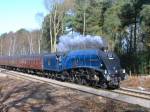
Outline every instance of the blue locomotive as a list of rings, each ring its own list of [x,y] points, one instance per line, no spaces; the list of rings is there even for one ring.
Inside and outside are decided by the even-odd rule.
[[[23,56],[4,57],[0,57],[0,66],[6,68],[21,71],[25,71],[31,73],[37,73],[41,72],[45,74],[45,76],[55,79],[72,82],[85,85],[97,86],[102,88],[113,87],[119,87],[120,81],[124,79],[126,74],[124,69],[121,68],[119,58],[112,52],[106,52],[99,50],[93,49],[91,50],[78,50],[72,51],[65,53],[61,53],[45,54],[41,55]]]
[[[65,54],[56,54],[44,55],[43,67],[46,71],[44,72],[54,71],[58,75],[54,78],[60,77],[60,79],[78,83],[91,85],[98,86],[103,88],[112,87],[118,87],[121,80],[123,80],[125,77],[125,70],[121,68],[119,59],[114,53],[110,52],[104,52],[100,50],[77,50],[75,51],[71,51]]]

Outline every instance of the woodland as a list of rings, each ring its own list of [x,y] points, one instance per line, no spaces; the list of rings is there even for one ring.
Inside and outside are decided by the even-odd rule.
[[[23,28],[15,32],[3,33],[0,37],[0,55],[3,56],[27,55],[57,52],[57,45],[59,42],[59,37],[66,34],[71,31],[77,32],[84,36],[89,35],[96,36],[100,36],[106,39],[108,44],[108,50],[115,52],[120,58],[122,67],[126,69],[128,73],[131,72],[135,74],[141,75],[150,74],[150,0],[54,0],[44,0],[43,4],[49,13],[44,17],[40,17],[40,13],[38,16],[39,18],[43,18],[42,20],[41,29],[29,31]]]

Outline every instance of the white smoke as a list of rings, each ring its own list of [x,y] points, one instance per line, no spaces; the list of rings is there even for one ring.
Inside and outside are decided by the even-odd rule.
[[[107,43],[105,39],[99,36],[94,36],[88,35],[84,36],[76,32],[71,32],[67,34],[60,37],[59,39],[59,43],[57,45],[57,51],[60,52],[64,52],[72,50],[81,49],[99,49],[106,48],[108,47]]]

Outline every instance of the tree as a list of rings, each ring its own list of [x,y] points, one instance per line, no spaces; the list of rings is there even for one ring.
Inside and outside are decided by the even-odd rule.
[[[95,35],[101,35],[102,37],[103,33],[104,27],[103,29],[105,19],[104,17],[105,13],[110,6],[111,6],[112,2],[110,2],[110,0],[101,1],[99,0],[86,0],[82,1],[80,0],[76,0],[75,10],[74,25],[73,24],[74,28],[73,29],[78,32],[82,33],[84,35],[90,34]]]
[[[143,0],[127,0],[125,1],[124,1],[121,7],[121,10],[119,14],[118,15],[121,21],[122,27],[130,27],[131,31],[130,29],[130,52],[133,52],[133,50],[135,54],[137,50],[137,23],[139,23],[140,17],[139,19],[140,15],[140,12],[142,8],[143,2]],[[134,39],[132,33],[132,31],[134,35]],[[133,28],[134,25],[134,30]]]
[[[141,10],[142,24],[142,28],[144,32],[145,38],[144,37],[145,43],[146,45],[150,47],[150,6],[149,5],[145,5],[143,8],[142,12]]]
[[[105,16],[104,27],[105,37],[106,35],[108,42],[109,40],[109,48],[112,50],[114,50],[116,46],[116,51],[117,53],[120,49],[121,51],[121,47],[116,45],[119,45],[120,44],[122,39],[123,39],[123,35],[122,37],[121,32],[125,31],[124,30],[121,26],[121,22],[118,16],[118,14],[120,10],[120,9],[119,5],[113,4],[112,7],[111,7],[106,11]]]
[[[38,54],[36,53],[40,54],[41,52],[41,38],[42,34],[41,30],[34,30],[31,32],[30,33],[33,43],[32,42],[33,46],[33,54]]]
[[[45,47],[46,49],[44,50],[48,50],[49,47],[51,52],[56,52],[56,49],[57,39],[59,36],[59,35],[64,33],[64,21],[65,15],[66,13],[69,9],[70,6],[68,4],[68,0],[63,0],[65,1],[59,0],[54,0],[56,1],[50,0],[45,0],[45,5],[48,10],[49,10],[49,14],[45,17],[43,24],[43,33],[49,32],[49,34],[42,34],[47,36],[45,40],[50,40],[47,43],[46,47]],[[47,22],[49,25],[48,27],[46,24]],[[68,6],[69,6],[68,8],[67,6]],[[44,39],[44,36],[43,37]]]
[[[86,34],[86,30],[87,20],[87,16],[90,16],[88,15],[89,5],[90,3],[89,2],[91,1],[87,0],[81,0],[83,1],[79,0],[76,0],[75,3],[75,20],[74,24],[75,22],[74,26],[75,28],[73,29],[77,30],[84,35]]]
[[[34,53],[33,46],[34,46],[33,43],[34,42],[33,38],[31,34],[32,33],[24,29],[21,29],[17,31],[15,35],[16,35],[16,44],[17,42],[16,47],[16,52],[15,50],[16,53],[14,54],[19,55],[24,55],[29,54],[30,55]]]
[[[82,1],[84,5],[83,5],[83,35],[85,36],[85,31],[86,31],[86,11],[89,5],[89,2],[87,0],[82,0]],[[81,1],[80,1],[81,2]],[[82,3],[81,3],[82,4]]]
[[[7,39],[9,43],[9,47],[8,54],[9,56],[13,56],[15,53],[15,49],[16,41],[15,34],[13,32],[9,32],[7,35]]]
[[[35,30],[34,33],[37,35],[38,41],[37,45],[38,43],[38,51],[39,55],[41,52],[41,48],[42,44],[41,46],[42,35],[43,31],[41,27],[40,32],[39,30]],[[37,13],[35,16],[36,19],[38,24],[40,25],[38,26],[42,26],[42,23],[44,19],[44,14],[42,13]]]
[[[6,47],[5,40],[7,36],[7,33],[3,33],[0,37],[1,43],[0,42],[1,46],[1,55],[5,55],[6,53]]]

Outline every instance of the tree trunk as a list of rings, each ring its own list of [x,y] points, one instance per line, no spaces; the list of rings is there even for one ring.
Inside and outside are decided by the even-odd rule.
[[[50,50],[52,53],[52,46],[53,42],[52,31],[51,27],[52,25],[52,16],[50,14]]]
[[[28,36],[29,48],[29,54],[31,55],[33,51],[33,46],[32,39],[32,35],[31,37],[29,33],[27,36]]]
[[[63,30],[61,32],[63,35],[64,31],[64,21],[62,19],[62,23],[61,26],[62,26],[61,30]]]
[[[85,33],[86,21],[86,16],[85,18],[86,14],[84,9],[84,14],[83,15],[84,19],[83,30],[83,34],[85,37]]]
[[[12,43],[12,38],[11,36],[10,43],[8,55],[11,56],[12,55],[11,50],[12,52],[12,45],[13,41]]]
[[[54,37],[53,44],[53,48],[52,52],[55,52],[56,46],[56,36],[57,38],[56,31],[56,22],[57,10],[57,5],[54,13],[54,19],[53,23],[54,31]]]
[[[137,40],[137,36],[136,33],[137,27],[136,18],[135,16],[135,20],[134,33],[134,51],[136,54],[137,47],[137,43],[136,45],[137,41],[136,43]]]
[[[1,56],[3,55],[3,45],[2,42],[3,43],[2,40],[3,39],[0,39],[1,43]]]
[[[132,48],[133,40],[133,28],[131,24],[130,29],[130,40],[129,38],[130,42],[129,40],[130,43],[129,52],[132,53],[133,47]]]
[[[39,40],[38,38],[38,52],[40,55],[41,51],[41,36]]]
[[[14,37],[13,42],[12,51],[12,55],[16,54],[15,53],[16,40],[16,37]]]

